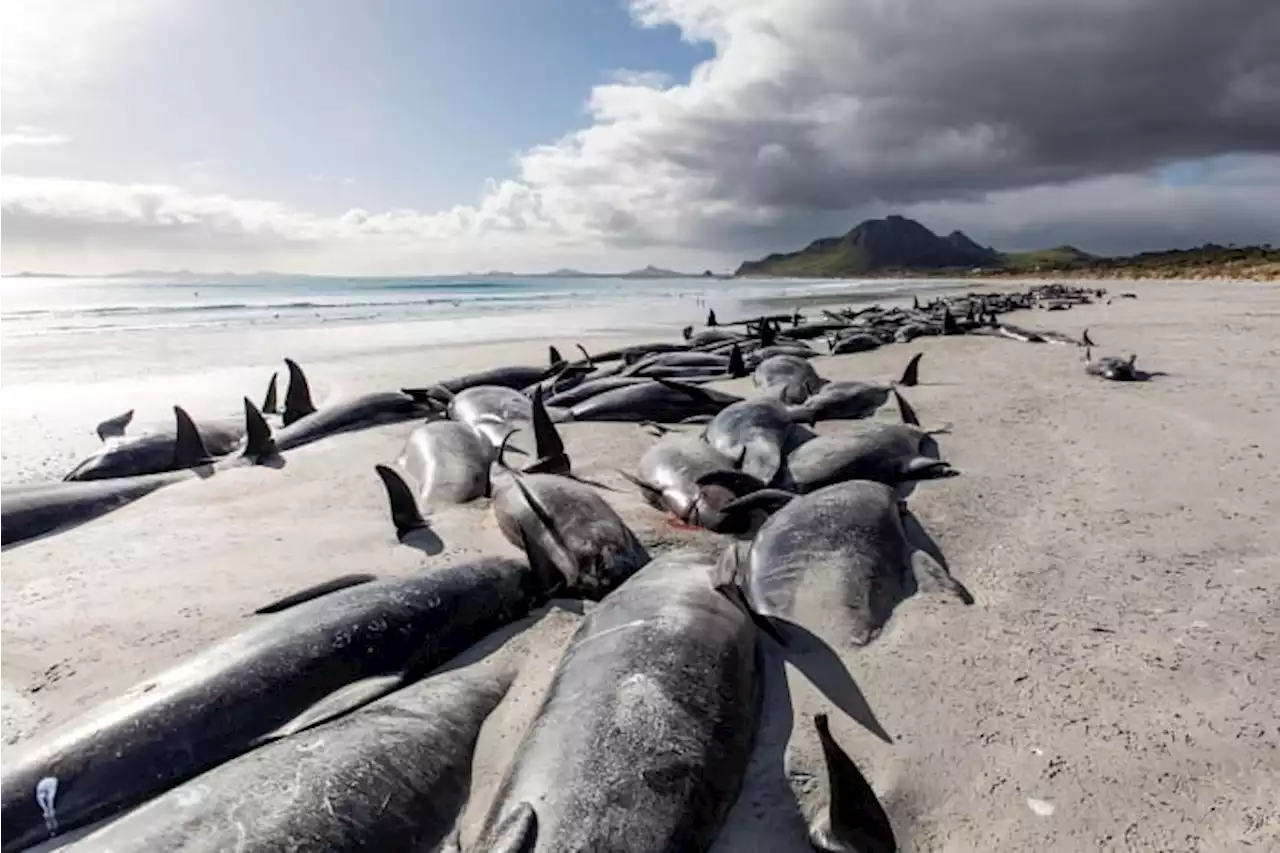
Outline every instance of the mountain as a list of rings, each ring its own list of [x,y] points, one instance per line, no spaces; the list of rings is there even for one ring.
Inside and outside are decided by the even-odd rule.
[[[958,230],[944,239],[916,221],[897,215],[891,215],[883,219],[866,220],[843,236],[817,239],[800,252],[772,254],[761,260],[744,262],[736,271],[739,276],[792,276],[845,277],[885,271],[936,270],[996,266],[1002,266],[1002,256],[994,250],[980,246]]]
[[[687,274],[649,265],[642,269],[621,274],[620,278],[678,278],[691,277]]]
[[[958,250],[983,261],[982,266],[997,266],[1002,264],[1004,257],[1001,253],[990,247],[984,247],[974,241],[961,231],[957,230],[952,232],[944,239]]]
[[[1023,252],[1004,253],[1005,266],[1015,269],[1061,268],[1087,264],[1098,260],[1098,258],[1071,245],[1064,245],[1048,249]]]

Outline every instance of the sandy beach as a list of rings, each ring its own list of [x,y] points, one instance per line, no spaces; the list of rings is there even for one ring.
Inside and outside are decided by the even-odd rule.
[[[975,601],[970,607],[917,596],[898,607],[882,636],[843,661],[892,742],[885,743],[833,707],[797,670],[770,686],[758,754],[788,745],[784,777],[808,809],[824,801],[826,781],[811,718],[831,712],[833,732],[871,782],[907,851],[1260,851],[1280,848],[1280,558],[1280,290],[1274,284],[1211,282],[1106,283],[1139,297],[1061,311],[1008,314],[1017,324],[1078,335],[1086,327],[1104,355],[1137,353],[1139,367],[1162,373],[1146,383],[1107,383],[1085,374],[1078,349],[982,337],[928,338],[867,353],[815,359],[818,372],[831,379],[891,379],[915,351],[924,352],[920,383],[908,396],[927,426],[950,425],[938,442],[962,477],[920,485],[910,503]],[[72,717],[247,624],[254,608],[294,590],[349,572],[398,575],[459,555],[519,553],[503,539],[485,501],[431,515],[444,551],[434,555],[397,544],[374,465],[396,457],[413,423],[336,436],[288,453],[283,467],[242,468],[163,489],[112,514],[3,554],[3,737],[10,745]],[[654,439],[632,424],[571,423],[561,429],[576,471],[616,490],[602,492],[654,554],[683,545],[720,547],[725,539],[671,527],[615,470],[631,469]],[[532,635],[526,669],[483,733],[463,839],[469,838],[579,616],[559,606]],[[402,387],[502,363],[543,363],[547,341],[402,351],[346,365],[339,384],[347,392]],[[807,851],[803,827],[776,796],[779,768],[762,757],[753,766],[716,851]],[[746,396],[752,385],[745,378],[713,385]],[[843,424],[828,421],[817,432],[838,434]],[[317,383],[330,383],[321,364],[312,369]],[[598,338],[594,349],[628,341]],[[876,417],[897,420],[892,404]]]

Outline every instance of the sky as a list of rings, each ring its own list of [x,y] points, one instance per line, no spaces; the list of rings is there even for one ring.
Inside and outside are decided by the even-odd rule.
[[[899,213],[1009,251],[1070,243],[1103,254],[1217,243],[1280,243],[1280,5],[1274,0],[533,0],[217,0],[4,0],[0,33],[0,265],[5,273],[34,270],[89,274],[139,269],[380,275],[575,268],[616,271],[650,264],[687,270],[731,271],[741,261],[846,231],[864,218]]]

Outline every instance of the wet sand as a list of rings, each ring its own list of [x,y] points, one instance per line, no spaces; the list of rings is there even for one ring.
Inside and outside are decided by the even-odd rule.
[[[806,811],[826,800],[812,716],[830,711],[833,732],[878,792],[904,850],[1265,850],[1280,846],[1280,693],[1280,524],[1280,289],[1264,283],[1123,283],[1140,298],[1059,311],[1009,314],[1018,325],[1077,334],[1087,326],[1103,354],[1138,353],[1138,367],[1165,373],[1141,384],[1108,383],[1084,375],[1078,349],[981,337],[930,339],[814,362],[827,378],[893,379],[914,351],[923,351],[922,384],[907,395],[927,426],[952,426],[938,441],[962,477],[920,485],[910,504],[976,601],[970,607],[917,595],[897,608],[881,637],[843,661],[892,743],[885,743],[833,706],[796,671],[788,669],[789,692],[774,679],[753,769],[716,849],[802,852],[808,848],[785,786],[797,792]],[[247,624],[254,608],[298,588],[348,572],[405,573],[454,555],[517,552],[502,538],[484,502],[432,515],[443,550],[435,555],[397,545],[373,464],[393,459],[413,425],[399,424],[336,437],[289,453],[283,467],[239,469],[172,486],[81,527],[3,552],[3,738],[9,744],[59,723]],[[578,472],[618,490],[604,493],[654,553],[685,544],[718,545],[716,537],[673,529],[612,468],[635,463],[653,439],[631,424],[568,424],[562,432]],[[538,702],[573,615],[560,615],[535,672],[523,677],[482,736],[471,822]],[[387,358],[359,377],[362,388],[398,387],[410,377],[546,358],[544,344],[528,342],[466,348],[465,358],[435,350]],[[749,379],[716,386],[747,394]],[[877,417],[896,420],[892,404]]]

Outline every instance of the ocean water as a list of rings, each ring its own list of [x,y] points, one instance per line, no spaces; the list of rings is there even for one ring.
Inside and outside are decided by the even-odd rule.
[[[564,348],[595,336],[675,336],[683,325],[701,324],[711,307],[722,321],[790,310],[813,301],[857,302],[948,286],[948,282],[876,279],[871,281],[537,278],[487,279],[390,278],[374,279],[264,275],[137,278],[6,278],[0,281],[0,439],[4,484],[57,478],[97,444],[92,430],[99,421],[134,407],[138,426],[171,420],[171,405],[180,403],[198,418],[236,415],[244,394],[259,400],[272,371],[283,370],[282,357],[293,357],[319,382],[321,395],[353,393],[383,387],[372,383],[394,379],[425,384],[442,377],[380,371],[380,359],[412,359],[420,351],[424,365],[440,361],[444,348],[529,339],[552,339]],[[535,363],[543,349],[531,346],[528,361]]]

